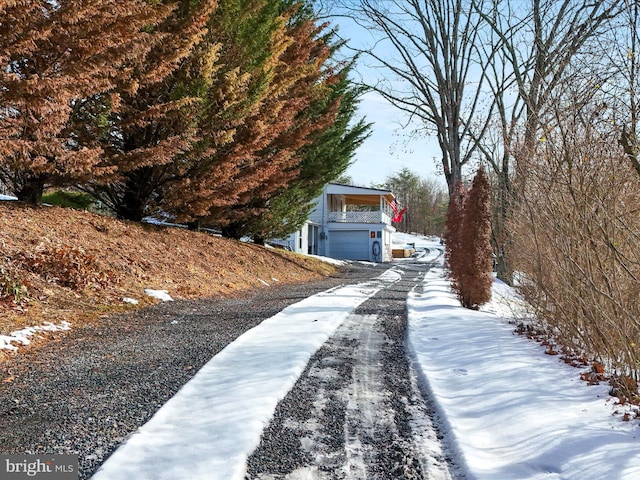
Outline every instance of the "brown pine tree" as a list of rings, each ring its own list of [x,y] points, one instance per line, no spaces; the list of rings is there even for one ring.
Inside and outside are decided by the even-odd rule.
[[[267,208],[270,199],[296,175],[301,149],[312,141],[314,133],[334,121],[339,104],[327,109],[324,115],[313,119],[305,113],[309,106],[327,92],[327,84],[334,81],[334,73],[324,65],[330,54],[328,47],[319,36],[322,27],[316,27],[312,21],[295,21],[296,8],[273,16],[273,2],[258,0],[265,23],[272,22],[273,28],[268,29],[268,41],[263,42],[263,50],[256,55],[254,44],[241,37],[230,37],[230,50],[223,46],[223,66],[240,59],[237,70],[218,78],[212,103],[227,106],[235,103],[241,115],[231,116],[219,109],[210,111],[209,121],[201,126],[211,148],[209,157],[200,156],[188,163],[189,167],[164,195],[167,210],[184,220],[191,220],[222,228],[227,236],[238,237],[245,233],[248,223]],[[241,93],[247,91],[250,102],[241,102],[228,80],[237,81]],[[232,130],[220,126],[234,121]],[[236,57],[232,59],[225,55],[227,51],[235,53]],[[222,77],[227,83],[219,83]]]
[[[207,217],[212,206],[218,208],[232,206],[237,199],[235,190],[231,183],[241,160],[251,156],[262,139],[259,135],[241,137],[267,95],[270,78],[264,71],[264,59],[271,54],[271,43],[273,18],[269,19],[265,0],[221,0],[221,5],[211,17],[209,23],[209,33],[199,46],[182,72],[185,84],[190,77],[201,89],[201,101],[198,113],[198,139],[182,157],[172,172],[173,176],[161,187],[162,210],[182,222],[195,226],[200,225],[200,220]]]
[[[485,170],[481,167],[475,176],[464,207],[462,228],[459,233],[460,251],[460,257],[456,259],[457,271],[453,286],[465,308],[476,309],[491,299],[491,286],[493,282],[493,266],[491,241],[491,207],[490,202],[491,194],[489,182]]]
[[[223,230],[230,236],[237,238],[250,232],[252,223],[268,210],[270,201],[297,176],[302,158],[302,149],[312,143],[313,139],[335,121],[339,106],[338,99],[318,117],[311,117],[307,113],[312,104],[330,93],[326,86],[339,80],[331,68],[324,69],[331,52],[320,36],[323,26],[318,27],[310,20],[288,26],[287,33],[290,43],[279,60],[273,84],[273,94],[268,96],[261,111],[262,116],[266,119],[264,132],[265,146],[257,151],[256,161],[238,178],[237,189],[241,191],[237,202],[232,208],[221,211],[217,218],[224,221]]]
[[[129,81],[131,70],[127,66],[137,65],[161,38],[148,34],[145,30],[161,21],[168,13],[167,7],[155,6],[143,0],[121,2],[114,0],[62,0],[55,2],[31,0],[4,2],[0,5],[0,140],[0,179],[21,200],[38,204],[45,187],[69,184],[109,173],[110,168],[102,163],[102,147],[94,144],[83,144],[81,133],[71,128],[70,120],[89,98],[102,97],[104,102],[118,104],[118,96],[113,94],[118,85],[134,88]]]
[[[213,44],[207,52],[198,51],[199,46],[206,42],[208,31],[207,25],[217,6],[217,0],[179,0],[162,2],[171,7],[170,15],[154,27],[148,27],[149,34],[162,39],[149,50],[143,60],[131,65],[132,87],[118,91],[120,100],[117,105],[106,104],[100,97],[86,106],[88,113],[95,109],[103,111],[104,124],[103,135],[95,136],[103,150],[104,163],[113,169],[114,175],[106,182],[93,182],[83,187],[99,198],[121,218],[139,220],[158,209],[163,185],[175,176],[185,156],[198,141],[198,121],[202,99],[202,91],[207,89],[193,68],[198,61],[202,69],[215,69],[218,46]],[[196,58],[196,53],[203,54]]]
[[[449,276],[453,284],[457,284],[461,275],[462,255],[463,246],[462,239],[462,233],[465,203],[468,192],[461,182],[457,181],[454,186],[453,196],[451,194],[447,215],[444,238],[445,240],[445,257],[446,263],[449,269]]]

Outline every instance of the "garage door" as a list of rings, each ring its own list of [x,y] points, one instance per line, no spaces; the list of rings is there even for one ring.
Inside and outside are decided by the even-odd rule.
[[[361,260],[369,260],[369,230],[345,230],[343,231],[332,231],[330,234],[330,257],[338,259]]]

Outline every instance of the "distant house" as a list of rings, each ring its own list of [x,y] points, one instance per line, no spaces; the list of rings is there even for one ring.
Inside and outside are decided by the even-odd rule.
[[[390,204],[395,198],[391,191],[331,183],[325,186],[323,193],[315,200],[316,204],[305,225],[288,239],[288,245],[293,251],[324,256],[337,259],[358,260],[377,262],[386,262],[392,260],[391,236],[397,230],[391,225],[393,214]]]

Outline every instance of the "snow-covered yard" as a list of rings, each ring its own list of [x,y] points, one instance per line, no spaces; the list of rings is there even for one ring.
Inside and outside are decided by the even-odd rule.
[[[409,320],[409,344],[421,382],[434,399],[445,434],[445,442],[468,479],[640,479],[640,427],[637,420],[623,421],[606,385],[589,386],[578,378],[581,371],[565,364],[556,356],[545,355],[543,346],[513,333],[513,311],[518,308],[518,299],[506,285],[495,281],[493,300],[477,312],[462,309],[452,295],[442,268],[433,268],[425,277],[422,291],[414,290],[407,300]],[[293,305],[244,334],[215,357],[108,460],[93,478],[97,480],[125,478],[148,479],[243,479],[246,458],[257,445],[278,401],[286,395],[315,351],[327,340],[352,310],[390,282],[396,281],[397,270],[390,270],[371,282],[332,289]],[[396,233],[398,243],[409,242],[431,250],[420,261],[442,260],[439,242]]]
[[[508,324],[509,312],[499,303],[510,298],[509,289],[497,280],[494,285],[493,301],[478,312],[463,310],[453,296],[447,294],[448,284],[437,269],[427,277],[423,295],[411,294],[409,300],[409,339],[424,383],[433,396],[449,431],[451,445],[459,455],[459,463],[468,473],[468,478],[487,479],[640,479],[640,428],[638,421],[624,422],[621,414],[612,414],[622,409],[608,395],[608,385],[590,386],[579,378],[580,370],[567,365],[556,356],[546,356],[544,347],[524,337],[513,333],[514,325]]]

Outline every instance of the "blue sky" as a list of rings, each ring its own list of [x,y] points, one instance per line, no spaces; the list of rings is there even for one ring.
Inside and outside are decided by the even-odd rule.
[[[432,138],[410,139],[407,131],[402,128],[403,117],[400,111],[390,105],[380,96],[373,91],[363,96],[359,110],[359,116],[364,116],[369,123],[373,123],[371,135],[356,152],[353,162],[346,174],[351,177],[354,183],[362,186],[383,183],[386,178],[393,175],[402,169],[407,168],[423,179],[438,178],[445,185],[444,178],[441,173],[437,173],[437,165],[440,161],[441,155],[436,141]]]

